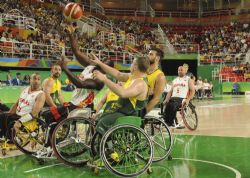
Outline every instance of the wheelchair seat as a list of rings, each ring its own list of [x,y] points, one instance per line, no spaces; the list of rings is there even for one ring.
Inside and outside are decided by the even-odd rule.
[[[122,125],[126,124],[135,126],[136,127],[140,127],[141,125],[141,119],[140,117],[132,116],[124,116],[119,118],[118,118],[115,123],[114,125],[116,126],[117,125]]]

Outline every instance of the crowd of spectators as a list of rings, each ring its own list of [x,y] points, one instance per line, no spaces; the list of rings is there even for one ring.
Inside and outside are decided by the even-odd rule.
[[[13,86],[19,86],[30,85],[30,75],[25,74],[22,80],[21,73],[19,72],[17,72],[15,77],[13,79],[10,73],[9,72],[6,76],[6,80],[0,80],[0,84],[2,85]]]
[[[236,57],[240,58],[243,55],[249,50],[250,44],[250,27],[249,23],[233,23],[223,26],[208,26],[202,27],[198,26],[190,27],[191,26],[160,25],[168,38],[170,43],[175,46],[178,52],[197,52],[198,49],[189,44],[199,44],[200,47],[201,61],[206,60],[210,56],[215,56],[229,61]],[[35,19],[37,25],[32,29],[37,33],[32,33],[25,39],[13,34],[10,27],[0,33],[1,36],[0,43],[6,43],[3,45],[13,42],[19,42],[39,44],[37,48],[33,46],[33,52],[40,56],[46,55],[51,57],[54,53],[58,53],[59,49],[47,50],[46,47],[42,47],[39,45],[47,45],[63,47],[69,46],[67,36],[62,32],[63,16],[59,9],[53,8],[46,8],[38,4],[26,6],[18,1],[16,0],[11,1],[3,0],[5,5],[4,10],[7,13],[10,9],[17,8],[26,16]],[[112,23],[114,27],[114,33],[119,34],[132,34],[136,39],[136,44],[132,47],[136,51],[144,52],[153,47],[160,47],[161,42],[153,32],[157,27],[157,25],[151,23],[126,20],[109,19],[108,21]],[[123,41],[111,40],[101,41],[98,35],[94,36],[88,36],[79,32],[78,37],[80,47],[88,49],[93,49],[107,51],[114,53],[128,50],[125,43]],[[21,57],[30,51],[28,44],[18,44],[14,50]],[[67,52],[70,54],[73,52]]]

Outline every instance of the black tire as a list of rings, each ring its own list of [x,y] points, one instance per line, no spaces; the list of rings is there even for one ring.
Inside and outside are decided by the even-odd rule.
[[[91,141],[91,151],[92,157],[96,157],[98,154],[99,156],[100,144],[102,136],[100,133],[96,132],[95,133]]]
[[[143,121],[144,124],[143,125],[145,131],[150,137],[153,145],[154,151],[153,162],[158,162],[166,159],[170,154],[172,149],[173,143],[173,138],[171,133],[166,123],[162,119],[154,117],[145,117]]]
[[[135,177],[147,171],[152,162],[153,156],[153,146],[151,140],[147,134],[140,128],[136,127],[132,125],[117,125],[106,132],[102,138],[100,146],[100,155],[105,165],[106,169],[117,176],[124,177]]]
[[[181,113],[183,121],[185,125],[189,130],[193,131],[197,129],[198,125],[198,117],[194,107],[190,107],[190,104],[189,106],[181,108]]]
[[[41,149],[43,147],[45,139],[45,130],[46,130],[45,126],[45,122],[39,119],[36,121],[38,126],[36,129],[32,130],[24,126],[21,127],[18,133],[13,129],[12,130],[12,139],[18,149],[22,152],[26,154],[31,155],[35,153]],[[30,145],[35,144],[35,147],[34,147]]]
[[[72,166],[82,166],[86,164],[89,160],[90,158],[91,147],[90,145],[93,134],[92,130],[93,130],[94,125],[92,121],[90,119],[82,117],[72,117],[64,120],[59,123],[55,128],[52,135],[52,147],[56,157],[61,161],[66,164]],[[61,140],[58,136],[58,131],[59,131],[61,127],[66,126],[64,125],[68,125],[70,128],[69,132],[67,136],[64,140]]]

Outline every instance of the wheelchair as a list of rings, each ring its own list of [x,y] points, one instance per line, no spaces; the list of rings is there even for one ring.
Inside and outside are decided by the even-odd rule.
[[[33,156],[39,159],[42,158],[47,158],[51,157],[49,155],[43,156],[38,156],[40,155],[36,153],[38,153],[45,148],[45,145],[50,145],[51,139],[50,137],[53,130],[58,123],[59,122],[56,122],[46,123],[45,119],[43,115],[43,113],[49,110],[45,110],[39,114],[39,118],[38,119],[34,119],[28,122],[22,124],[21,128],[17,131],[14,129],[12,129],[12,140],[18,149],[25,154],[32,156]],[[59,140],[63,140],[69,132],[69,128],[67,126],[63,126],[59,132],[60,132]],[[69,111],[67,111],[68,115]]]
[[[195,107],[190,101],[188,105],[188,106],[181,107],[177,109],[177,112],[179,112],[181,117],[182,118],[176,120],[179,120],[179,124],[183,124],[184,122],[185,127],[192,131],[196,130],[198,126],[198,117],[197,113],[195,109]],[[164,115],[164,108],[162,104],[161,106],[161,110],[159,114],[163,119]]]
[[[195,107],[190,101],[188,106],[183,106],[185,107],[180,108],[180,113],[182,117],[183,122],[188,129],[192,131],[196,130],[198,126],[198,117],[197,113],[195,109]]]
[[[98,156],[104,164],[103,166],[112,173],[118,176],[129,177],[137,176],[146,171],[150,171],[149,167],[151,163],[163,160],[169,156],[172,146],[172,136],[169,129],[162,119],[154,117],[146,117],[142,119],[139,117],[131,116],[119,117],[113,127],[106,132],[103,136],[95,131],[95,121],[91,120],[91,115],[84,115],[69,117],[58,124],[54,130],[52,138],[52,144],[55,155],[59,160],[68,165],[75,166],[82,166],[88,164],[90,167],[99,169],[98,166],[91,165],[91,160]],[[58,141],[58,130],[61,130],[62,125],[68,125],[70,128],[70,132],[64,140]],[[93,113],[90,110],[89,113]]]

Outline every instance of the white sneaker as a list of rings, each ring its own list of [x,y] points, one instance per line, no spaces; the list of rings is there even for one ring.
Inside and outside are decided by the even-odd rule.
[[[184,129],[186,127],[181,124],[178,124],[174,126],[176,127],[174,128],[179,129]]]
[[[40,150],[35,153],[34,156],[37,158],[48,158],[52,156],[53,149],[49,146],[50,147],[44,147]]]

